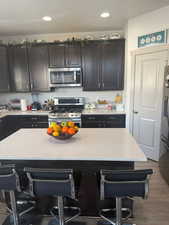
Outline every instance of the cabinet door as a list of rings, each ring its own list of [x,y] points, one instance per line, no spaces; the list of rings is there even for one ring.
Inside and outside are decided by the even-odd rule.
[[[8,65],[7,50],[6,46],[0,46],[0,92],[8,92],[10,91],[9,80],[9,74]]]
[[[10,72],[11,90],[17,92],[29,92],[30,90],[30,82],[29,78],[28,61],[27,50],[26,46],[11,46],[8,48],[9,64]]]
[[[83,90],[86,91],[95,91],[100,90],[101,85],[100,80],[100,48],[99,44],[89,43],[90,44],[85,44],[82,48],[82,60],[83,78]]]
[[[64,44],[52,44],[48,46],[49,54],[49,66],[52,67],[64,67],[65,65],[65,48]]]
[[[6,133],[7,132],[3,129],[5,128],[4,122],[4,118],[0,118],[0,141],[5,137]]]
[[[106,126],[105,120],[105,116],[103,115],[97,115],[93,114],[91,115],[82,115],[82,128],[105,128]]]
[[[76,43],[78,44],[67,44],[65,47],[65,62],[67,67],[81,67],[81,48],[80,43]]]
[[[120,115],[116,114],[118,115],[105,115],[105,127],[108,128],[125,128],[125,115]]]
[[[124,86],[124,40],[114,40],[114,41],[102,43],[102,66],[101,70],[102,80],[102,90],[123,90]]]
[[[21,128],[20,125],[19,120],[19,116],[14,115],[10,115],[6,117],[5,116],[6,121],[6,125],[5,129],[6,137],[7,137],[17,131]]]
[[[48,50],[47,45],[35,45],[28,48],[29,63],[29,67],[31,83],[31,90],[36,92],[37,91],[50,91],[49,85],[48,72]]]

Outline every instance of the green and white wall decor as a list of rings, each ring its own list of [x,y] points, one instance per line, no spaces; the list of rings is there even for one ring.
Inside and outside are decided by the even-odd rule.
[[[144,47],[152,45],[165,44],[167,41],[167,32],[168,34],[167,30],[162,30],[164,31],[161,31],[149,34],[143,35],[138,37],[138,48]]]

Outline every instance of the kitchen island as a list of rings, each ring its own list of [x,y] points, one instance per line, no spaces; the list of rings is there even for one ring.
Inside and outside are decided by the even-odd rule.
[[[78,191],[78,196],[82,213],[82,215],[93,216],[98,215],[98,209],[104,205],[100,204],[99,197],[99,187],[98,189],[99,173],[100,169],[134,169],[134,162],[139,161],[146,161],[146,157],[126,128],[112,128],[94,129],[82,128],[75,136],[70,139],[65,141],[61,140],[57,140],[46,134],[46,129],[22,129],[3,140],[0,144],[0,161],[3,163],[15,163],[18,170],[22,171],[25,166],[37,167],[68,168],[72,168],[75,173],[76,184]]]

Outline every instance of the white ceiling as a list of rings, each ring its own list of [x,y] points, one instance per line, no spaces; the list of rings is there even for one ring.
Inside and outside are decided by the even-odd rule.
[[[169,0],[82,0],[15,0],[0,0],[0,35],[6,35],[4,36],[13,35],[25,35],[32,34],[55,33],[80,32],[93,31],[97,31],[116,30],[123,29],[125,24],[129,18],[134,17],[153,10],[169,5]],[[111,15],[109,18],[105,19],[100,18],[100,14],[104,11],[109,11]],[[53,22],[45,22],[40,19],[45,15],[53,17]]]

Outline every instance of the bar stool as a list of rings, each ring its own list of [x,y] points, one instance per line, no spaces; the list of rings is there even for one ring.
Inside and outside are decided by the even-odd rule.
[[[9,193],[9,206],[7,206],[7,210],[8,210],[10,214],[6,219],[3,224],[9,224],[13,223],[15,225],[20,225],[21,223],[21,217],[30,211],[34,208],[32,204],[26,205],[26,209],[25,207],[22,207],[22,210],[19,211],[18,209],[18,205],[22,203],[20,201],[19,204],[18,204],[16,196],[20,194],[21,192],[19,177],[15,169],[15,165],[2,165],[4,166],[0,166],[0,190],[2,191],[3,195],[3,199],[6,203]],[[25,202],[28,203],[28,202],[29,201]]]
[[[131,170],[119,171],[101,170],[100,175],[101,175],[100,186],[100,196],[101,200],[103,200],[109,198],[115,198],[116,200],[116,216],[115,221],[108,215],[106,213],[104,209],[101,209],[100,214],[101,217],[106,221],[111,224],[116,225],[121,225],[123,224],[122,220],[122,199],[127,197],[131,198],[136,197],[142,197],[143,199],[147,199],[149,190],[149,181],[150,177],[153,173],[154,172],[150,169],[146,169],[148,170]]]
[[[53,218],[54,223],[51,222],[50,224],[55,224],[59,223],[59,225],[63,225],[68,222],[74,219],[80,215],[80,208],[78,207],[68,207],[64,206],[64,200],[65,198],[69,198],[75,200],[75,189],[73,175],[73,170],[69,169],[55,169],[25,168],[24,171],[26,172],[29,182],[29,190],[31,195],[40,197],[45,196],[51,196],[57,199],[57,205],[52,207],[50,211]],[[65,219],[65,211],[69,211],[70,210],[71,211],[70,215]]]

